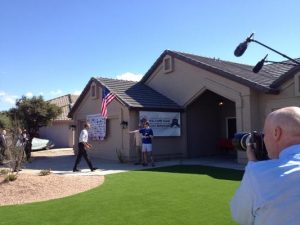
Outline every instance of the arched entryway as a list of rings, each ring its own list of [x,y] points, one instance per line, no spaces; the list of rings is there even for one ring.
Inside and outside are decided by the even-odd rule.
[[[236,107],[234,102],[209,90],[205,90],[203,93],[187,106],[187,135],[188,153],[188,157],[193,158],[204,156],[210,156],[219,155],[236,157],[233,149],[230,149],[231,140],[236,130]]]

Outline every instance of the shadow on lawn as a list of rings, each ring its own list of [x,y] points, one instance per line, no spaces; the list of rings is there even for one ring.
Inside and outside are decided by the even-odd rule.
[[[165,167],[146,169],[142,171],[146,171],[157,172],[176,173],[195,174],[203,175],[207,175],[212,177],[216,179],[230,180],[239,181],[241,180],[244,173],[244,171],[237,170],[224,168],[213,167],[209,166],[195,165],[179,165],[175,166]]]

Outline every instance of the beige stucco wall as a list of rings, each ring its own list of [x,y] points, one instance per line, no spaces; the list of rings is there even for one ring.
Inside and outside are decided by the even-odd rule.
[[[184,108],[188,107],[192,102],[208,90],[226,98],[232,102],[232,108],[220,117],[232,116],[235,111],[237,132],[244,131],[262,130],[265,116],[274,109],[286,106],[293,105],[300,106],[300,97],[295,97],[295,91],[294,80],[287,81],[282,87],[279,95],[266,94],[253,90],[248,87],[215,74],[196,67],[182,61],[174,59],[174,68],[173,72],[165,74],[159,65],[146,82],[150,87],[168,97]],[[130,110],[120,101],[116,99],[108,105],[107,138],[103,141],[92,141],[93,149],[89,154],[93,157],[114,160],[118,160],[116,152],[116,148],[121,151],[127,160],[133,161],[136,157],[133,135],[128,132],[138,128],[139,118],[139,110]],[[185,158],[188,154],[188,116],[186,112],[181,112],[181,137],[154,137],[153,144],[153,151],[154,155],[160,158],[179,156]],[[87,115],[100,113],[101,93],[97,99],[92,99],[89,92],[84,98],[74,114],[74,121],[76,121],[76,135],[75,139],[77,143],[79,133],[82,127]],[[123,130],[119,124],[123,121],[128,121],[128,128]],[[239,154],[238,159],[239,162],[245,162],[245,154]],[[98,86],[99,94],[102,87]],[[219,132],[224,136],[224,130]]]
[[[134,161],[137,156],[135,151],[135,147],[133,135],[128,132],[138,128],[139,120],[139,110],[130,110],[115,98],[108,106],[107,133],[107,137],[102,141],[94,141],[90,140],[90,142],[93,146],[92,150],[89,152],[89,156],[103,159],[114,160],[114,161],[118,160],[116,150],[121,151],[125,160],[130,161]],[[154,137],[153,144],[154,156],[158,159],[172,157],[181,157],[185,155],[185,133],[184,131],[185,127],[182,127],[182,132],[184,134],[180,137]],[[86,116],[99,113],[101,101],[101,95],[96,99],[91,98],[89,93],[84,96],[84,98],[74,114],[74,121],[76,121],[76,135],[75,140],[76,144],[75,149],[77,149],[78,138],[81,130],[86,119]],[[124,129],[120,126],[121,121],[128,121],[128,128]],[[101,88],[99,85],[99,91],[101,92]]]
[[[247,130],[251,130],[254,122],[250,112],[257,111],[257,108],[250,103],[254,101],[250,88],[236,82],[227,79],[221,76],[194,66],[180,60],[174,59],[173,72],[165,74],[162,66],[158,66],[149,80],[147,80],[146,84],[168,97],[180,105],[184,107],[188,105],[204,92],[206,90],[212,91],[234,102],[236,106],[237,126],[237,131]]]
[[[251,109],[250,115],[252,118],[252,123],[251,127],[254,128],[251,130],[263,131],[264,121],[267,115],[271,112],[275,110],[283,107],[292,106],[296,106],[300,107],[300,97],[296,95],[295,90],[295,86],[294,77],[284,83],[280,88],[280,93],[277,95],[267,94],[263,93],[259,93],[252,91],[251,100]],[[245,152],[238,152],[238,162],[246,164],[247,160]],[[299,76],[299,73],[294,76]]]
[[[275,110],[283,107],[292,106],[296,106],[300,107],[300,96],[296,96],[295,93],[295,84],[294,79],[291,79],[286,82],[281,86],[280,93],[279,95],[272,95],[260,94],[259,97],[259,104],[261,109],[260,113],[261,121],[262,126],[265,118],[268,114],[269,113]],[[299,76],[300,74],[300,73],[299,73],[294,76]]]
[[[73,124],[73,121],[69,120],[64,120],[66,121],[56,121],[52,122],[52,124],[46,127],[41,127],[39,131],[40,138],[48,139],[52,141],[55,145],[55,148],[72,148],[74,144],[74,134],[75,134],[74,130],[69,127]]]
[[[210,72],[204,70],[189,64],[177,59],[174,59],[174,68],[173,72],[165,74],[163,71],[162,66],[160,66],[156,69],[151,77],[147,82],[149,86],[170,98],[180,105],[184,106],[188,104],[207,88],[209,88],[211,91],[223,93],[223,97],[224,96],[233,101],[238,98],[237,92],[241,95],[249,95],[249,88],[237,83]]]
[[[129,156],[129,135],[127,129],[122,129],[120,125],[122,120],[129,121],[129,115],[128,108],[124,106],[121,102],[115,99],[108,105],[108,113],[106,138],[102,141],[89,141],[93,146],[92,150],[88,154],[93,157],[110,160],[118,160],[116,150],[121,151],[127,159]],[[75,135],[76,144],[75,149],[77,149],[78,138],[81,130],[85,121],[87,115],[98,114],[100,113],[101,105],[101,88],[98,84],[99,97],[95,99],[91,98],[90,93],[86,94],[84,98],[78,108],[74,114],[74,121],[76,121],[76,137]]]
[[[150,78],[145,82],[149,86],[173,100],[184,108],[192,102],[206,90],[209,90],[234,102],[235,106],[237,127],[237,132],[245,131],[249,132],[255,130],[262,131],[265,116],[274,109],[286,106],[293,105],[300,106],[300,98],[295,96],[295,92],[294,79],[286,82],[282,87],[279,95],[266,94],[253,90],[248,87],[218,75],[194,66],[175,58],[173,61],[173,71],[169,73],[164,73],[162,65],[157,67]],[[242,158],[246,156],[242,154],[237,161],[244,162],[246,161]]]

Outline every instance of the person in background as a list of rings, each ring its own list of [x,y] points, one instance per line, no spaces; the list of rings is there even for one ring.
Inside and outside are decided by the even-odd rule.
[[[81,132],[79,138],[78,148],[78,152],[75,163],[73,168],[73,172],[77,172],[80,171],[77,167],[81,160],[82,156],[83,156],[87,163],[89,167],[92,172],[98,168],[94,167],[93,166],[91,161],[89,158],[86,150],[90,149],[93,146],[89,143],[88,142],[88,129],[90,128],[90,124],[88,123],[87,122],[84,126],[84,128]]]
[[[267,116],[264,126],[264,141],[270,160],[260,161],[256,161],[252,143],[248,143],[246,152],[249,161],[245,169],[244,175],[240,185],[230,203],[232,217],[240,224],[245,225],[255,224],[258,225],[296,225],[300,224],[300,215],[299,211],[300,207],[300,107],[286,107],[272,112]]]
[[[24,133],[24,131],[20,128],[18,128],[17,133],[17,139],[16,146],[19,147],[24,147],[27,139],[26,137],[26,133]]]
[[[26,142],[26,138],[24,138],[24,136],[23,132],[21,128],[18,128],[17,133],[16,149],[19,150],[14,153],[16,154],[15,161],[14,170],[12,171],[16,172],[21,171],[21,166],[24,156]]]
[[[22,133],[23,142],[25,154],[26,156],[26,160],[29,162],[31,162],[31,151],[32,145],[30,141],[30,137],[29,134],[25,128]]]
[[[7,147],[6,135],[6,131],[4,128],[0,133],[0,162],[2,162],[4,160],[5,156],[6,152],[5,154]]]
[[[150,125],[148,121],[147,120],[144,124],[144,128],[142,128],[138,131],[142,134],[142,148],[143,162],[143,166],[147,166],[148,164],[148,159],[150,156],[150,159],[152,166],[155,166],[152,151],[152,147],[153,131],[150,127]]]

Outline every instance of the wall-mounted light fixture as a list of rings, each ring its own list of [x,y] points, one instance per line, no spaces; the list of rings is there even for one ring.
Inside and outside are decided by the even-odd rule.
[[[128,122],[126,121],[122,121],[120,124],[122,128],[122,129],[126,129],[128,126]]]
[[[71,125],[70,124],[69,129],[75,130],[76,126],[77,125]]]
[[[216,103],[218,107],[223,107],[225,103],[225,102],[224,98],[220,96],[217,100]]]
[[[221,107],[224,105],[224,101],[223,100],[219,100],[218,102],[218,106]]]

